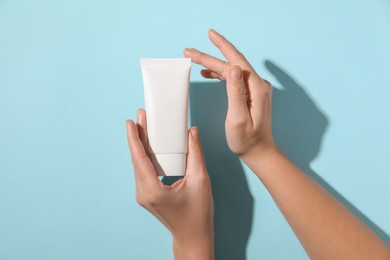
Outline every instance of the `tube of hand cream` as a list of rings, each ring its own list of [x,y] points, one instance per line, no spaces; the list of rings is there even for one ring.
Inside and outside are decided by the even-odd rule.
[[[144,58],[140,60],[144,84],[145,103],[145,107],[147,114],[147,127],[150,157],[158,176],[182,176],[185,174],[186,164],[188,125],[188,107],[189,85],[191,62],[191,58],[170,58],[164,59]]]

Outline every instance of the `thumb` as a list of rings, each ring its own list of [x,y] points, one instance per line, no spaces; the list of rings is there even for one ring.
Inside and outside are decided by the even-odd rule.
[[[197,127],[192,127],[189,131],[188,151],[187,160],[186,175],[189,177],[199,175],[207,175],[207,170],[206,168],[203,154],[199,137],[199,131]]]
[[[239,121],[243,120],[245,122],[249,114],[246,97],[246,88],[243,75],[241,68],[237,65],[232,65],[229,69],[226,79],[227,83],[228,108],[228,113],[229,117],[234,118],[235,121]]]

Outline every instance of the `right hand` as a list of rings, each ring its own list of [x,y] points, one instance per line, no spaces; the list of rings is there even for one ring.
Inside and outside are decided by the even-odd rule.
[[[253,154],[263,157],[278,150],[272,134],[271,105],[272,87],[270,83],[260,77],[242,54],[226,39],[215,31],[210,29],[208,35],[213,44],[219,49],[227,61],[223,61],[217,58],[201,52],[195,49],[185,49],[183,53],[185,57],[191,58],[192,61],[207,68],[201,71],[202,76],[206,78],[217,78],[227,82],[228,110],[225,123],[227,142],[230,149],[244,160]]]

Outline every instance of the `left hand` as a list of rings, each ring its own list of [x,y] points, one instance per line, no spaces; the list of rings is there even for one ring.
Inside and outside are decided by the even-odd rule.
[[[189,130],[187,164],[185,176],[170,186],[164,185],[158,178],[149,157],[145,149],[147,146],[146,110],[140,109],[137,114],[137,125],[131,120],[126,121],[127,127],[128,144],[130,149],[134,170],[136,185],[136,199],[139,204],[150,212],[169,229],[172,234],[174,241],[174,253],[177,258],[192,259],[212,259],[213,255],[214,232],[213,217],[213,203],[210,180],[205,164],[200,142],[199,137],[198,129],[194,127]],[[208,256],[203,254],[209,252]]]

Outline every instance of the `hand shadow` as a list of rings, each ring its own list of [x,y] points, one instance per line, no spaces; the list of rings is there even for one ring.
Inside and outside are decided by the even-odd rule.
[[[211,179],[215,208],[215,253],[216,259],[231,260],[237,260],[246,259],[246,249],[252,225],[253,209],[254,200],[249,190],[244,172],[238,157],[233,154],[227,146],[224,125],[227,108],[227,100],[225,82],[200,82],[191,84],[190,98],[191,112],[191,124],[199,127],[200,135],[208,171]],[[380,228],[337,191],[320,177],[309,165],[315,159],[320,150],[323,136],[329,124],[329,120],[297,82],[279,67],[270,61],[266,61],[265,66],[279,82],[283,88],[273,88],[272,115],[273,133],[278,145],[295,164],[336,198],[390,246],[390,236]],[[180,178],[170,178],[164,177],[163,182],[169,186]]]
[[[273,133],[277,143],[287,156],[291,160],[300,168],[337,199],[362,221],[383,240],[389,245],[390,241],[389,235],[380,228],[330,185],[319,176],[310,166],[311,161],[317,156],[320,150],[323,136],[329,124],[329,121],[300,85],[290,76],[279,67],[270,61],[265,61],[266,68],[270,71],[283,87],[282,89],[274,88],[273,93],[272,115]]]
[[[191,125],[199,127],[200,137],[207,167],[210,176],[214,201],[215,246],[215,255],[216,259],[230,260],[239,260],[246,259],[246,249],[252,225],[253,207],[253,198],[249,190],[245,174],[240,161],[238,157],[230,151],[226,142],[225,129],[225,121],[227,109],[227,96],[224,82],[199,82],[190,84],[190,103]]]

